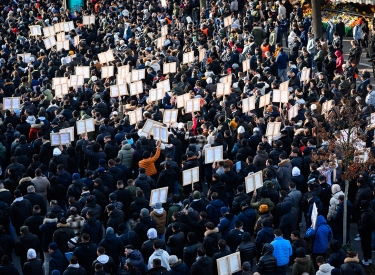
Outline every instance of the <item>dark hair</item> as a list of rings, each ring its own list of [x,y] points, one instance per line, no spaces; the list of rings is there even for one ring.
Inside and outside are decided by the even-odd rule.
[[[278,236],[282,236],[282,231],[279,229],[275,229],[273,233],[274,233],[274,235]]]
[[[226,247],[226,241],[224,239],[220,239],[218,242],[218,245],[220,249],[225,249]]]

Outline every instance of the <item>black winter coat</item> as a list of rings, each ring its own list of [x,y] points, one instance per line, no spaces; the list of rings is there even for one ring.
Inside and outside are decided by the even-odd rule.
[[[143,173],[144,174],[139,174],[138,178],[135,181],[135,186],[140,188],[144,193],[144,196],[146,200],[148,200],[150,199],[151,189],[154,188],[154,182],[151,177],[150,177]]]
[[[71,267],[67,266],[69,267],[64,271],[63,275],[87,275],[86,270],[80,266],[79,268]]]
[[[109,214],[109,218],[107,222],[107,227],[111,227],[113,228],[115,233],[118,233],[118,227],[120,224],[125,222],[125,216],[122,210],[115,209]]]
[[[167,242],[168,247],[169,245],[170,251],[170,255],[175,255],[180,259],[184,258],[183,257],[183,251],[185,243],[185,237],[183,232],[179,231],[180,232],[174,232],[169,238]]]
[[[42,251],[41,250],[41,244],[39,239],[36,235],[29,233],[23,235],[19,237],[19,240],[15,243],[15,247],[14,251],[16,255],[20,257],[21,265],[22,266],[27,260],[27,253],[28,249],[33,248],[37,253]]]
[[[124,245],[120,239],[120,238],[113,234],[112,235],[106,234],[105,238],[100,242],[99,246],[103,246],[104,247],[106,251],[106,255],[111,256],[115,262],[116,266],[119,266],[120,262],[120,257],[123,256],[124,246]]]
[[[130,214],[137,213],[139,214],[142,208],[150,209],[149,208],[149,201],[144,198],[146,197],[136,197],[134,201],[131,203],[130,210]]]
[[[219,251],[218,245],[218,241],[223,238],[222,237],[222,236],[219,232],[218,228],[216,228],[212,230],[208,230],[205,232],[205,236],[203,240],[203,245],[205,249],[206,253],[207,256],[211,257],[216,253]]]
[[[272,275],[276,274],[277,266],[277,261],[275,257],[271,254],[268,254],[268,253],[261,257],[260,257],[259,261],[257,265],[257,272],[258,272],[263,275]]]
[[[43,262],[41,259],[33,258],[35,259],[31,259],[26,262],[23,267],[23,275],[44,275],[43,268]]]
[[[31,204],[28,200],[24,199],[21,201],[13,202],[10,207],[10,217],[13,225],[16,231],[16,234],[19,235],[20,233],[20,227],[23,226],[24,222],[28,217],[32,215],[32,208]]]
[[[80,234],[87,233],[90,235],[90,241],[91,241],[96,244],[99,244],[102,238],[103,234],[102,224],[94,218],[91,218],[87,220],[87,221],[83,226]]]
[[[235,252],[240,252],[241,263],[248,261],[252,264],[253,262],[253,258],[256,257],[257,253],[257,249],[255,243],[249,241],[245,241],[240,244]]]
[[[170,275],[170,274],[166,268],[162,266],[158,267],[156,267],[151,269],[146,272],[147,275]]]
[[[189,243],[184,247],[183,254],[183,262],[190,268],[196,260],[197,254],[197,249],[200,247],[202,247],[202,243],[198,242],[194,243]]]
[[[212,259],[210,257],[204,256],[196,261],[192,266],[190,270],[190,274],[193,275],[203,275],[201,274],[208,275],[212,275],[212,271],[213,263]]]
[[[142,217],[139,221],[135,226],[133,230],[137,233],[141,243],[145,242],[148,238],[147,235],[147,231],[151,228],[156,228],[156,224],[154,220],[149,216],[147,217]]]
[[[97,245],[92,242],[81,242],[75,249],[73,252],[73,255],[76,256],[79,263],[86,271],[87,274],[90,274],[91,270],[91,265],[93,261],[97,258]]]

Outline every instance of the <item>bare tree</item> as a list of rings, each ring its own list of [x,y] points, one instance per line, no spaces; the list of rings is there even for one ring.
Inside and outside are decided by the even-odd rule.
[[[335,119],[329,121],[325,127],[318,127],[318,131],[316,137],[322,142],[319,150],[313,153],[312,161],[324,161],[328,162],[330,167],[333,171],[334,175],[334,180],[336,180],[336,174],[340,173],[342,178],[345,182],[345,193],[343,225],[343,242],[346,243],[347,233],[347,204],[349,185],[350,181],[356,179],[360,173],[368,171],[371,166],[375,164],[375,159],[370,151],[370,148],[366,148],[366,141],[368,137],[367,133],[371,128],[371,123],[367,122],[371,119],[368,115],[371,111],[363,109],[369,106],[352,105],[352,100],[344,100],[341,108],[339,116]],[[329,112],[327,109],[327,117]]]

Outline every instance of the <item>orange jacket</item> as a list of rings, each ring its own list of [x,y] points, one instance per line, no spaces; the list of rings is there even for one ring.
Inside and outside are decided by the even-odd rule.
[[[261,45],[261,48],[260,46],[262,53],[262,57],[265,58],[266,58],[266,52],[269,52],[270,50],[270,46],[269,45],[265,46]]]
[[[157,172],[155,165],[155,161],[159,158],[160,154],[160,147],[158,147],[154,156],[143,160],[139,161],[139,168],[144,168],[147,176],[152,176],[158,173]]]

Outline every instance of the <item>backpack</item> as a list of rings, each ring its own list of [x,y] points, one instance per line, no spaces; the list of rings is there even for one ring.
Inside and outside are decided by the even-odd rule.
[[[258,19],[259,15],[259,14],[258,10],[253,10],[251,14],[254,18],[254,19]]]
[[[362,274],[360,270],[356,270],[356,265],[358,264],[347,263],[343,265],[346,267],[340,269],[343,271],[344,269],[345,271],[340,274],[347,275],[355,275]]]

